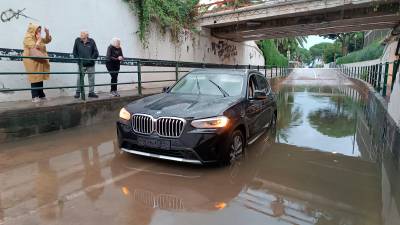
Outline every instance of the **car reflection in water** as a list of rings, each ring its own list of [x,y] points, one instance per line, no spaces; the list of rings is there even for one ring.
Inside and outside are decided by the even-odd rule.
[[[137,169],[150,162],[148,159],[134,157],[124,154],[117,155],[111,163],[111,169],[113,176],[117,176],[127,170],[137,170],[136,174],[128,178],[117,182],[121,192],[133,206],[128,210],[136,213],[142,220],[152,224],[189,224],[217,224],[239,224],[291,224],[379,224],[379,208],[376,203],[380,200],[377,184],[377,171],[374,163],[347,156],[316,151],[311,149],[291,146],[285,144],[275,143],[275,132],[270,132],[262,136],[251,148],[246,156],[230,167],[222,168],[204,168],[193,166],[171,164],[167,162],[157,162],[150,170]],[[222,210],[222,213],[210,214]]]

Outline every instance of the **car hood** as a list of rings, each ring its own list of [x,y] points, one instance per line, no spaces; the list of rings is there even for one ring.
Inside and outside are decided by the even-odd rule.
[[[155,118],[165,116],[170,116],[184,118],[191,118],[195,119],[200,118],[205,118],[220,115],[231,106],[240,100],[240,97],[206,96],[208,95],[190,95],[178,94],[163,93],[142,98],[133,102],[126,107],[129,112],[134,113],[142,113],[151,115]]]

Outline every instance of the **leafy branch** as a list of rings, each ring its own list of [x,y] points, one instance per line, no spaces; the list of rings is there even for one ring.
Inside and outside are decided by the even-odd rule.
[[[199,0],[128,0],[124,0],[137,14],[139,21],[139,27],[138,34],[141,41],[146,47],[148,42],[147,40],[151,23],[155,22],[159,24],[162,32],[164,35],[168,29],[169,30],[173,41],[179,42],[179,38],[182,31],[184,29],[191,31],[195,31],[195,19],[198,13],[197,6]]]

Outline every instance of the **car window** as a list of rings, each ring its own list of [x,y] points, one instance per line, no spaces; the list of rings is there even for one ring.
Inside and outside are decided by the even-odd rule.
[[[258,80],[260,90],[261,90],[267,93],[270,92],[270,88],[271,89],[267,79],[264,77],[260,75],[257,75],[257,82]]]
[[[257,80],[256,75],[251,75],[249,79],[248,86],[247,91],[248,89],[248,96],[249,98],[253,98],[254,96],[254,92],[257,90],[259,90],[259,88]]]
[[[258,84],[258,88],[259,88],[258,90],[262,91],[267,92],[267,83],[265,78],[259,75],[256,75],[257,82]]]
[[[244,77],[239,75],[234,75],[219,73],[202,74],[198,73],[193,73],[187,75],[178,82],[170,91],[170,93],[185,94],[215,95],[224,95],[224,92],[230,96],[238,96],[242,94],[244,79]]]

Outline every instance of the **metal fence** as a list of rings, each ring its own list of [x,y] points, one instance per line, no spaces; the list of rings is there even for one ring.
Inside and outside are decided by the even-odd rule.
[[[138,95],[142,95],[142,85],[146,83],[174,82],[178,81],[180,73],[185,73],[190,72],[189,68],[213,68],[236,69],[250,69],[259,71],[266,77],[276,77],[288,75],[291,71],[288,67],[266,66],[244,65],[236,65],[216,64],[191,62],[175,61],[159,60],[126,58],[120,65],[128,66],[133,69],[121,71],[103,71],[93,73],[95,74],[106,74],[116,72],[125,76],[135,76],[137,81],[129,82],[108,83],[96,84],[92,86],[110,86],[111,84],[124,85],[137,85]],[[42,57],[12,56],[8,55],[0,55],[0,59],[8,59],[12,61],[20,61],[27,58],[35,60],[47,59],[52,63],[73,63],[78,65],[79,70],[75,72],[38,72],[34,73],[20,72],[14,72],[0,71],[0,77],[3,75],[20,75],[41,74],[64,75],[68,76],[77,75],[79,76],[79,85],[61,86],[52,86],[40,88],[33,88],[29,87],[25,88],[3,89],[0,89],[0,93],[4,92],[27,91],[45,89],[79,89],[81,94],[81,99],[86,101],[85,88],[91,86],[84,83],[84,77],[83,62],[89,59],[78,58]],[[175,73],[175,79],[163,79],[147,81],[143,81],[143,77],[147,74],[164,74],[167,73]],[[147,71],[143,70],[144,67],[157,68],[172,68],[168,70],[151,70]],[[100,57],[100,59],[90,60],[103,64],[107,61],[104,57]]]
[[[384,97],[393,91],[394,84],[396,80],[396,75],[399,70],[400,60],[395,60],[397,61],[377,64],[366,66],[353,66],[337,65],[337,68],[343,73],[349,77],[359,79],[369,83],[374,87],[374,89]],[[390,81],[389,79],[389,75],[391,71],[392,76]]]

